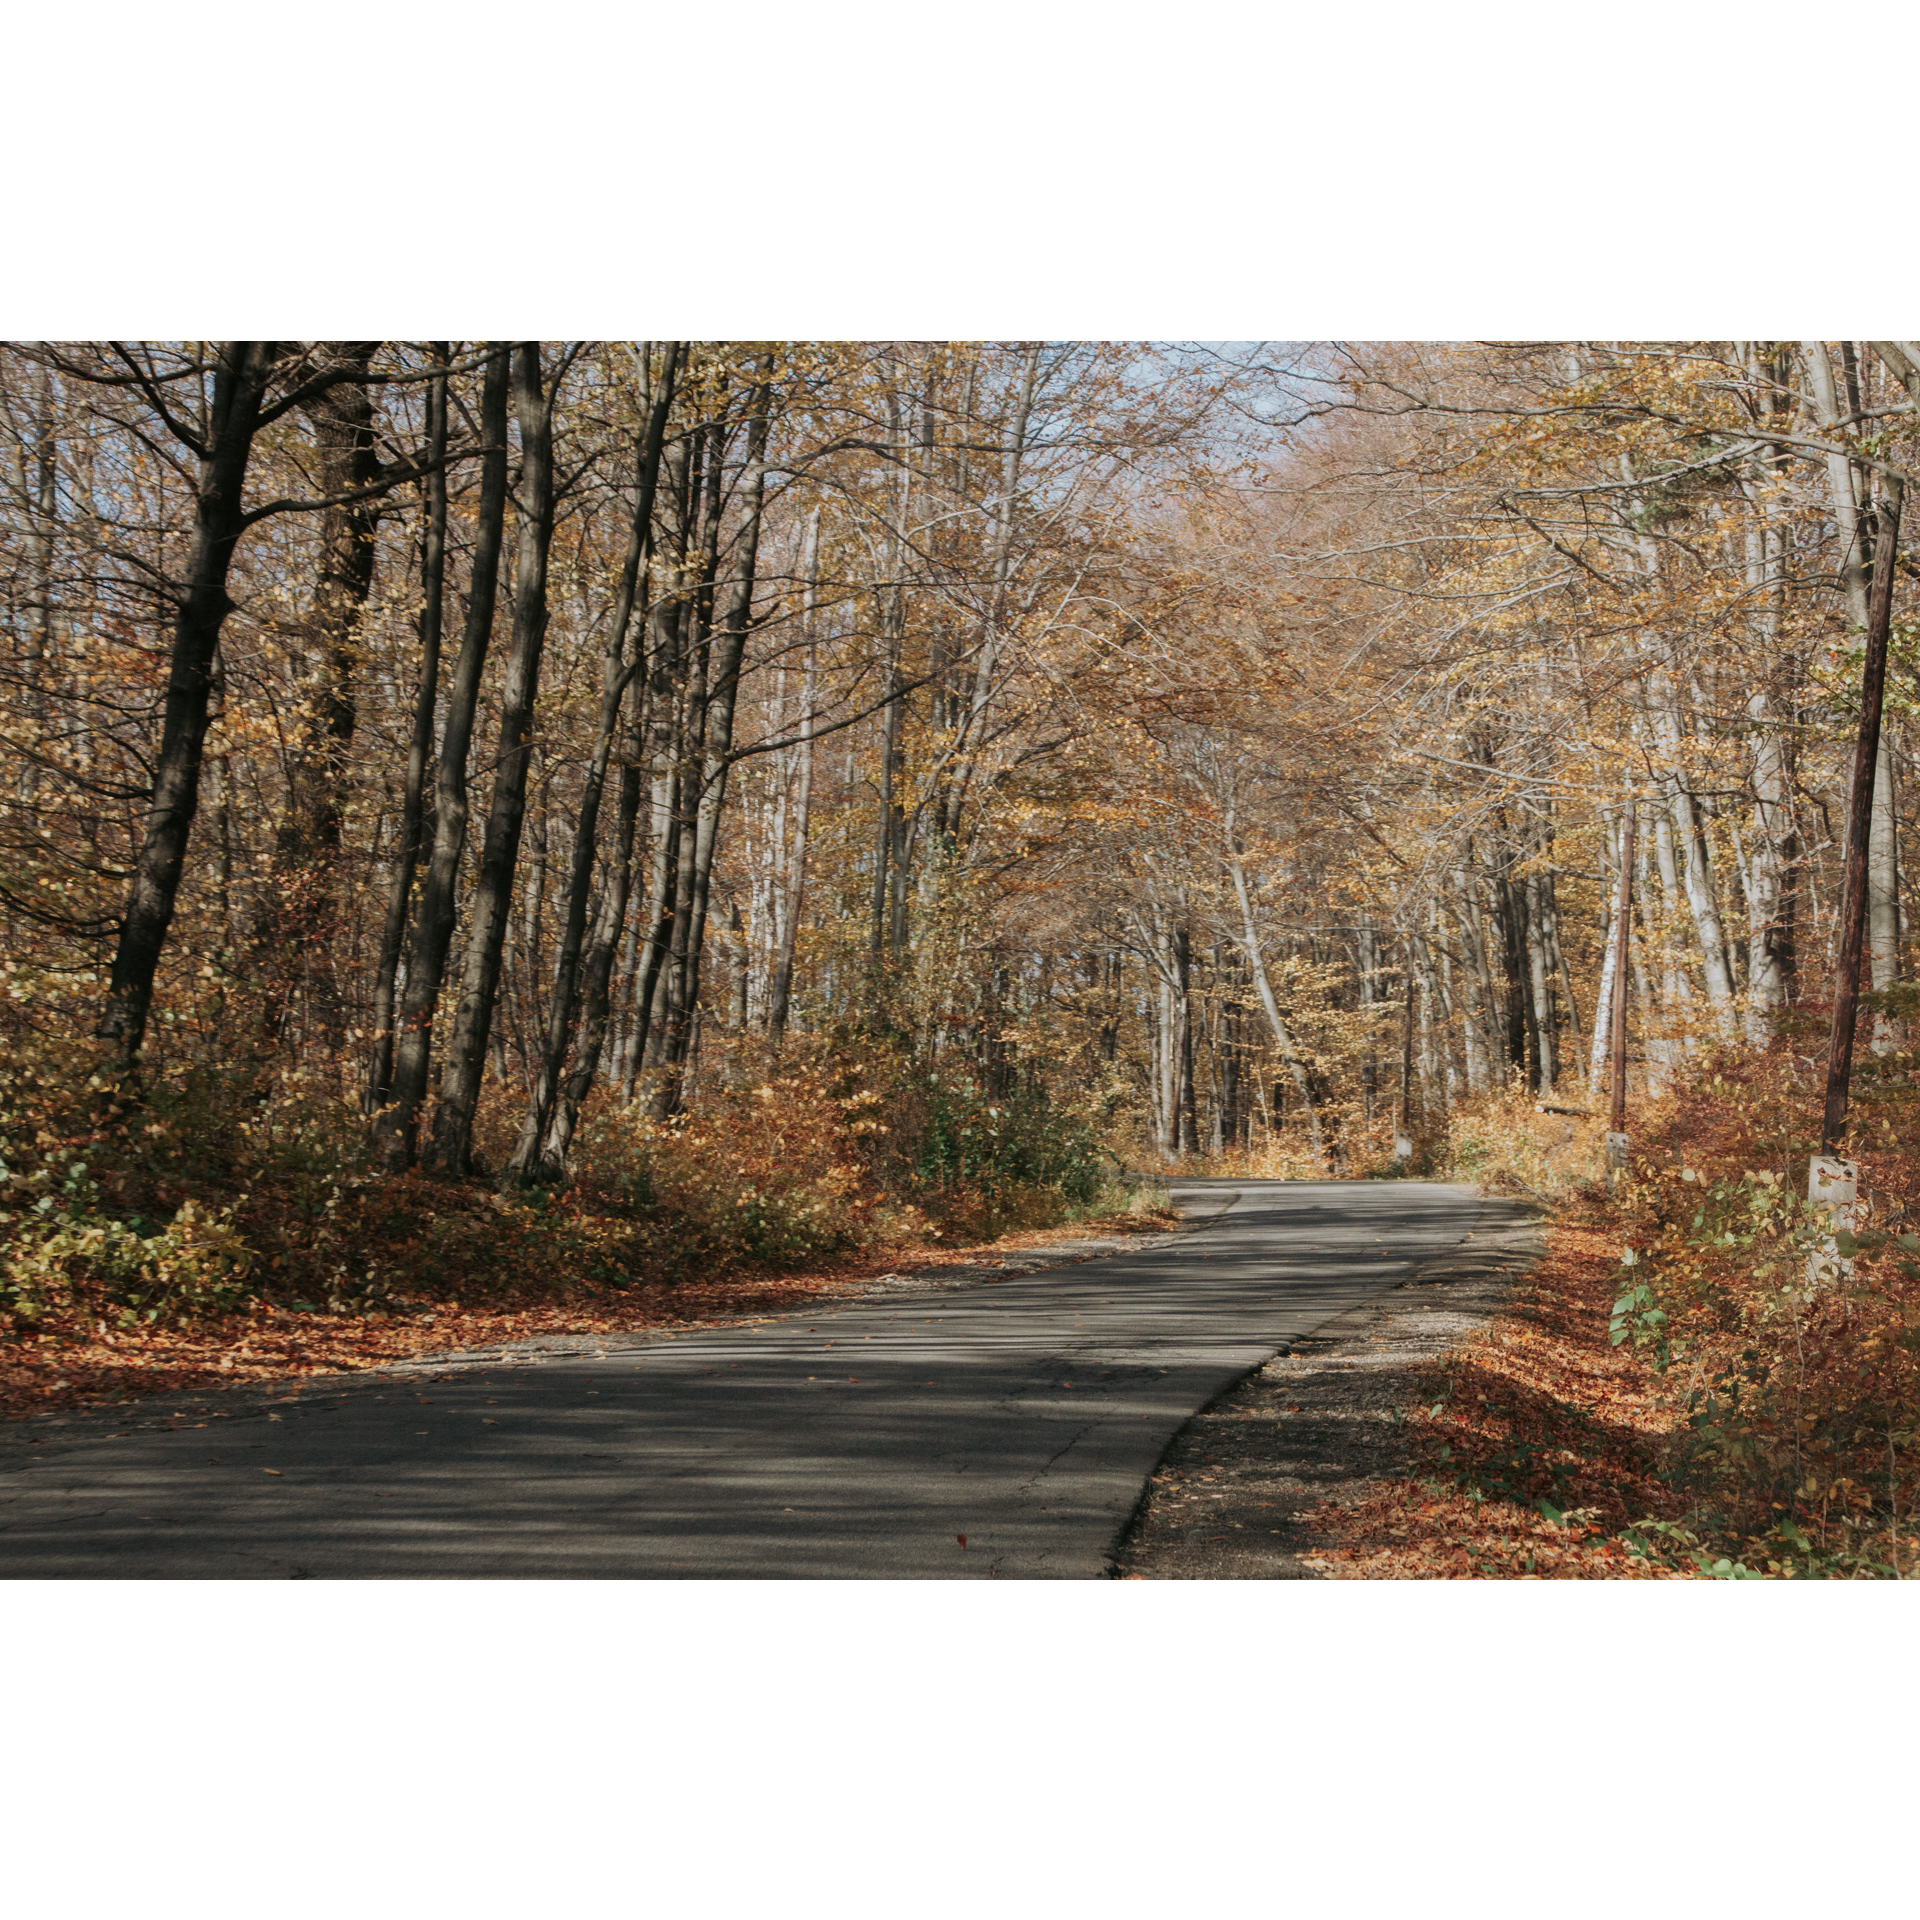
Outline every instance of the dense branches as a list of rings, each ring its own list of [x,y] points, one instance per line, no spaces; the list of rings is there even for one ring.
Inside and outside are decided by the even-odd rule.
[[[1629,1011],[1635,1085],[1657,1093],[1704,1047],[1763,1037],[1824,986],[1836,915],[1860,630],[1875,579],[1894,592],[1891,691],[1866,864],[1876,1048],[1898,1046],[1913,645],[1876,517],[1912,465],[1920,348],[1905,342],[1584,343],[1223,353],[1025,343],[252,343],[19,347],[0,366],[6,446],[4,728],[17,762],[0,806],[0,903],[13,962],[84,1002],[118,1076],[306,1075],[365,1105],[381,1162],[565,1179],[596,1100],[637,1101],[662,1124],[791,1035],[859,1029],[996,1093],[1080,1103],[1176,1155],[1256,1149],[1349,1168],[1501,1085],[1592,1106],[1616,1005]],[[1612,937],[1629,809],[1635,850],[1626,950]],[[488,797],[477,848],[466,831],[479,781]]]

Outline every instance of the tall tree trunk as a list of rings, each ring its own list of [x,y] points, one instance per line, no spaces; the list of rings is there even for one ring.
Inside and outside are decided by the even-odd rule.
[[[883,716],[879,801],[870,941],[871,960],[877,977],[883,964],[899,961],[893,901],[904,877],[897,874],[904,844],[903,683],[902,657],[907,609],[908,520],[912,496],[912,468],[908,455],[909,432],[903,419],[897,383],[889,392],[890,436],[897,448],[896,479],[886,546],[889,573],[881,617],[886,695]]]
[[[500,699],[500,739],[469,917],[466,958],[433,1121],[433,1160],[449,1173],[468,1173],[473,1166],[473,1126],[513,901],[513,877],[526,818],[527,775],[533,759],[533,704],[540,685],[540,656],[547,638],[547,550],[553,539],[553,396],[543,390],[539,340],[522,340],[513,348],[513,403],[520,430],[520,484],[514,504],[516,526],[513,585],[513,632]]]
[[[1525,875],[1520,888],[1524,909],[1528,982],[1534,1043],[1534,1091],[1541,1096],[1553,1092],[1557,1077],[1556,1012],[1549,964],[1547,922],[1540,874],[1533,872]]]
[[[1183,920],[1172,929],[1171,954],[1174,971],[1175,1058],[1177,1094],[1174,1102],[1180,1150],[1189,1156],[1198,1153],[1191,948],[1189,929]]]
[[[1587,1073],[1589,1089],[1601,1085],[1612,1028],[1615,993],[1624,991],[1620,966],[1620,933],[1627,880],[1625,864],[1625,828],[1623,811],[1617,832],[1610,821],[1606,832],[1617,848],[1614,860],[1615,874],[1614,905],[1608,919],[1601,974],[1596,996],[1591,1048]]]
[[[393,1028],[398,968],[421,850],[426,774],[433,747],[443,626],[447,485],[444,465],[448,431],[447,365],[450,355],[449,342],[434,342],[430,353],[439,371],[428,385],[425,508],[421,550],[422,603],[419,621],[420,659],[414,703],[414,721],[404,785],[399,839],[384,925],[373,999],[373,1049],[368,1088],[368,1111],[377,1112],[389,1098],[394,1048]]]
[[[1670,675],[1663,671],[1652,677],[1653,726],[1669,765],[1664,777],[1668,814],[1684,855],[1684,890],[1702,960],[1706,996],[1714,1023],[1722,1039],[1731,1039],[1737,1030],[1733,986],[1709,853],[1696,799],[1681,777],[1683,750],[1677,694]]]
[[[1891,753],[1877,754],[1867,856],[1866,943],[1874,991],[1882,991],[1898,979],[1897,829]],[[1839,571],[1851,626],[1864,634],[1869,624],[1869,585],[1875,560],[1870,519],[1861,513],[1860,474],[1855,462],[1838,448],[1825,456],[1828,492],[1841,547]],[[1803,341],[1802,348],[1808,366],[1819,423],[1834,439],[1846,430],[1824,341]],[[1874,1049],[1883,1052],[1895,1042],[1885,1022],[1876,1021]],[[1857,403],[1849,402],[1847,413],[1858,413]]]
[[[1879,742],[1889,635],[1896,546],[1903,498],[1900,482],[1889,479],[1880,516],[1885,561],[1874,585],[1869,607],[1862,684],[1862,706],[1850,786],[1848,847],[1821,1144],[1822,1155],[1837,1154],[1847,1134],[1851,1071],[1865,919],[1872,783]]]
[[[490,355],[485,371],[480,410],[481,471],[462,645],[448,690],[447,709],[436,767],[433,844],[416,916],[398,1032],[389,1104],[375,1120],[383,1164],[396,1171],[416,1158],[419,1117],[428,1086],[434,1020],[456,924],[457,888],[469,809],[467,771],[483,673],[494,623],[507,491],[510,349],[502,346]]]
[[[119,1071],[131,1074],[145,1041],[158,966],[173,916],[198,799],[213,670],[225,617],[233,607],[225,587],[236,544],[246,525],[241,494],[266,391],[280,352],[278,343],[235,341],[215,347],[213,395],[196,479],[194,538],[175,622],[162,729],[147,817],[96,1036],[114,1043]]]
[[[583,782],[560,944],[528,1111],[509,1171],[551,1179],[565,1171],[545,1146],[576,1012],[583,943],[586,937],[601,806],[609,763],[630,685],[646,664],[642,650],[628,657],[627,641],[637,604],[644,630],[646,610],[642,574],[667,418],[672,400],[677,347],[669,347],[663,375],[651,384],[645,420],[636,447],[635,502],[602,666],[602,691],[593,748]],[[627,843],[614,848],[618,890],[624,895],[635,811],[622,807],[620,824]],[[608,964],[619,921],[605,929]]]
[[[1235,888],[1241,927],[1240,942],[1254,979],[1254,983],[1276,1045],[1299,1093],[1308,1118],[1311,1142],[1316,1156],[1324,1152],[1324,1139],[1315,1084],[1309,1063],[1301,1057],[1282,1015],[1266,969],[1254,922],[1249,887],[1234,839],[1234,820],[1230,812],[1225,825],[1228,852],[1225,860]]]
[[[958,719],[950,750],[959,769],[947,786],[941,831],[944,845],[958,845],[962,814],[1000,660],[1020,480],[1037,381],[1041,342],[1029,342],[1003,445],[999,493],[993,504],[995,526],[990,565],[989,598],[978,641],[970,699]]]
[[[646,928],[633,983],[632,1010],[619,1077],[622,1102],[632,1099],[638,1073],[656,1055],[661,1024],[655,1006],[663,992],[673,931],[681,820],[676,806],[685,722],[685,679],[694,568],[692,560],[699,479],[692,453],[697,440],[684,434],[669,444],[663,456],[666,483],[661,498],[662,526],[667,552],[659,571],[668,588],[655,602],[649,616],[646,761],[649,784],[648,879],[642,910]]]
[[[1504,810],[1495,810],[1495,821],[1499,839],[1493,886],[1495,913],[1501,937],[1506,1018],[1506,1049],[1509,1074],[1518,1078],[1523,1086],[1538,1086],[1539,1041],[1527,964],[1527,935],[1524,882],[1516,883],[1513,870],[1517,862]]]
[[[724,416],[709,422],[701,434],[705,449],[698,565],[685,615],[685,676],[673,784],[673,919],[660,983],[656,1047],[649,1051],[653,1063],[665,1070],[654,1090],[654,1114],[662,1119],[678,1109],[682,1089],[681,1076],[691,1052],[697,1003],[698,943],[704,932],[703,902],[698,900],[699,818],[714,685],[712,649],[714,599],[720,542],[725,447],[730,428]]]
[[[1375,934],[1372,920],[1363,911],[1353,938],[1354,997],[1360,1002],[1361,1032],[1366,1035],[1367,1050],[1360,1058],[1360,1118],[1363,1125],[1372,1126],[1374,1105],[1380,1095],[1380,1059],[1374,1048],[1375,1031],[1369,1010],[1379,1003]]]
[[[762,360],[758,382],[750,395],[744,466],[740,483],[741,511],[726,602],[715,632],[705,704],[704,759],[700,764],[687,896],[686,959],[679,999],[685,1021],[697,1004],[709,889],[732,762],[733,725],[750,626],[763,517],[771,387],[771,356]],[[669,1052],[657,1109],[664,1114],[676,1111],[681,1099],[680,1071],[687,1052]]]
[[[802,566],[805,581],[802,620],[804,653],[794,809],[779,919],[779,946],[771,973],[768,1004],[768,1034],[776,1045],[783,1039],[789,1017],[797,939],[803,905],[815,759],[814,710],[818,695],[817,657],[814,630],[817,603],[819,510],[816,506],[809,517]]]
[[[1770,1017],[1788,1005],[1795,971],[1794,879],[1799,849],[1792,806],[1789,738],[1775,718],[1770,684],[1775,676],[1783,585],[1783,538],[1757,500],[1748,518],[1746,578],[1757,607],[1753,623],[1765,675],[1749,694],[1747,708],[1753,731],[1751,858],[1749,863],[1748,1040],[1762,1045],[1771,1035]]]
[[[1492,1061],[1496,1052],[1494,997],[1476,893],[1477,879],[1469,866],[1452,870],[1450,909],[1459,932],[1467,997],[1466,1017],[1463,1024],[1463,1043],[1468,1093],[1486,1092],[1493,1080]]]
[[[321,514],[319,569],[305,630],[309,648],[303,650],[301,717],[287,809],[277,833],[270,898],[261,920],[256,949],[272,976],[264,1025],[269,1042],[277,1037],[298,977],[306,976],[310,1010],[332,1056],[341,1053],[345,1040],[345,1017],[337,982],[340,850],[351,750],[356,727],[359,629],[373,581],[377,511],[370,497],[343,501],[337,496],[366,493],[380,475],[373,437],[373,407],[366,376],[377,342],[331,342],[329,357],[348,376],[328,388],[306,408],[315,435],[321,496],[333,501]]]

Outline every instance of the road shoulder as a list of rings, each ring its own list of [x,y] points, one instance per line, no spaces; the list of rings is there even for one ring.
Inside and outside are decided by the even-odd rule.
[[[1298,1579],[1324,1577],[1311,1556],[1330,1543],[1306,1518],[1323,1504],[1353,1504],[1374,1484],[1407,1471],[1403,1424],[1422,1370],[1497,1314],[1543,1249],[1536,1211],[1516,1202],[1488,1198],[1475,1227],[1459,1247],[1422,1266],[1401,1286],[1314,1329],[1210,1403],[1175,1435],[1114,1555],[1116,1577],[1140,1579]]]

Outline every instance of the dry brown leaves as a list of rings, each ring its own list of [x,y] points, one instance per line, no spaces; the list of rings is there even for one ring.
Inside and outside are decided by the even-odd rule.
[[[1646,1367],[1608,1342],[1608,1321],[1617,1290],[1619,1246],[1597,1209],[1573,1207],[1547,1234],[1547,1251],[1501,1315],[1433,1370],[1408,1415],[1415,1470],[1410,1477],[1380,1482],[1356,1503],[1316,1508],[1306,1523],[1338,1542],[1309,1560],[1332,1578],[1675,1578],[1670,1570],[1634,1557],[1614,1535],[1628,1521],[1674,1515],[1675,1498],[1654,1474],[1660,1441],[1674,1420]],[[1560,1513],[1556,1521],[1536,1501]]]

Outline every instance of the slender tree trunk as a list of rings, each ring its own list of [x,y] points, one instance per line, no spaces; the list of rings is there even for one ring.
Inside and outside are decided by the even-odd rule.
[[[1371,1126],[1374,1119],[1378,1088],[1378,1062],[1375,1046],[1375,1029],[1368,1012],[1378,1001],[1377,982],[1376,936],[1369,917],[1362,912],[1356,936],[1355,957],[1357,997],[1363,1016],[1363,1031],[1366,1036],[1366,1050],[1362,1058],[1360,1075],[1363,1125]]]
[[[887,693],[883,714],[880,784],[870,942],[871,961],[877,979],[884,964],[899,958],[893,935],[893,883],[903,838],[904,812],[900,793],[904,777],[901,733],[903,724],[902,655],[907,606],[907,521],[911,503],[912,468],[906,457],[907,435],[896,390],[889,393],[890,430],[899,452],[894,499],[886,549],[889,573],[881,617]]]
[[[704,903],[698,899],[699,825],[713,693],[713,613],[723,497],[723,473],[727,423],[717,418],[704,429],[705,459],[699,570],[688,609],[690,639],[685,652],[686,674],[673,794],[675,845],[673,868],[674,914],[661,982],[656,1064],[665,1070],[654,1090],[654,1116],[663,1119],[679,1108],[682,1095],[681,1076],[691,1052],[697,1003],[698,943],[704,932]]]
[[[1629,794],[1621,828],[1620,881],[1612,937],[1616,958],[1616,994],[1610,1010],[1610,1130],[1618,1134],[1626,1131],[1627,1055],[1628,1029],[1626,987],[1630,964],[1632,932],[1632,892],[1635,862],[1638,798]],[[1643,1033],[1647,998],[1642,988]]]
[[[1587,1075],[1589,1088],[1600,1086],[1612,1025],[1615,993],[1623,991],[1620,964],[1620,939],[1623,926],[1622,909],[1627,882],[1623,817],[1615,860],[1614,908],[1609,917],[1599,985],[1596,994],[1592,1042]]]
[[[494,624],[507,492],[510,349],[501,346],[490,356],[485,372],[480,410],[481,472],[462,646],[454,668],[436,768],[433,843],[416,915],[396,1045],[389,1103],[375,1120],[383,1163],[392,1171],[411,1164],[416,1155],[419,1117],[428,1086],[434,1019],[456,926],[458,877],[469,810],[467,771],[483,673]]]
[[[1789,1003],[1795,969],[1794,878],[1798,849],[1792,805],[1789,739],[1774,715],[1772,686],[1779,671],[1778,650],[1784,591],[1785,533],[1776,524],[1767,490],[1776,476],[1763,461],[1748,486],[1749,509],[1744,529],[1746,586],[1753,606],[1752,629],[1762,675],[1748,696],[1747,709],[1753,732],[1751,847],[1748,891],[1747,1032],[1751,1043],[1762,1045],[1771,1035],[1771,1017]]]
[[[1179,1147],[1187,1156],[1198,1153],[1198,1131],[1196,1105],[1194,1030],[1190,933],[1184,921],[1173,926],[1171,941],[1171,956],[1174,972],[1174,995],[1176,1095],[1174,1105]]]
[[[1495,912],[1501,936],[1506,1013],[1506,1050],[1510,1075],[1517,1076],[1524,1086],[1538,1086],[1539,1041],[1527,964],[1527,937],[1524,882],[1516,883],[1513,874],[1515,858],[1505,814],[1496,810],[1495,820],[1500,839],[1493,887]]]
[[[1862,686],[1862,707],[1850,791],[1847,865],[1822,1134],[1822,1154],[1836,1154],[1846,1137],[1855,1021],[1865,928],[1874,769],[1878,753],[1895,568],[1893,564],[1902,504],[1900,483],[1889,479],[1881,517],[1885,563],[1877,572],[1869,608]]]
[[[1664,671],[1654,677],[1654,726],[1670,768],[1666,775],[1667,810],[1684,854],[1684,890],[1702,959],[1706,997],[1713,1020],[1722,1039],[1732,1039],[1737,1030],[1732,980],[1707,843],[1694,797],[1679,775],[1683,747],[1677,707],[1678,694]]]
[[[973,761],[984,727],[999,662],[1020,480],[1037,381],[1041,342],[1029,342],[1003,448],[999,493],[993,505],[995,523],[987,611],[981,624],[970,699],[959,719],[950,749],[958,769],[947,788],[942,834],[944,845],[957,846]]]
[[[1898,978],[1897,830],[1891,754],[1877,753],[1867,868],[1866,940],[1874,991],[1882,991]],[[1844,452],[1837,449],[1826,456],[1828,492],[1841,547],[1839,570],[1851,625],[1863,633],[1869,625],[1869,582],[1874,569],[1874,545],[1870,517],[1860,511],[1860,470]],[[1836,438],[1843,432],[1841,406],[1824,342],[1804,341],[1802,347],[1809,370],[1819,424]],[[1873,1049],[1884,1052],[1895,1043],[1892,1031],[1884,1021],[1876,1021]]]
[[[768,1033],[776,1045],[783,1039],[789,1017],[797,939],[803,904],[815,761],[814,714],[818,688],[814,626],[817,604],[819,508],[809,516],[802,566],[805,583],[802,620],[804,659],[799,727],[797,785],[779,925],[779,944],[769,984]]]
[[[470,910],[470,929],[461,986],[434,1122],[432,1154],[436,1165],[452,1173],[472,1170],[472,1130],[498,990],[525,810],[525,795],[532,753],[532,720],[547,622],[547,563],[553,523],[552,395],[544,391],[539,341],[517,343],[513,350],[514,404],[520,433],[521,469],[516,504],[517,535],[512,634],[502,693],[498,757]]]
[[[314,430],[321,494],[333,501],[321,514],[319,570],[304,631],[310,646],[302,655],[299,727],[287,806],[276,835],[272,887],[256,927],[255,950],[270,979],[263,1025],[269,1045],[278,1038],[298,980],[307,981],[309,1012],[334,1057],[345,1045],[345,1015],[337,983],[341,838],[352,745],[357,725],[359,629],[373,581],[377,512],[370,498],[339,502],[335,496],[366,491],[380,473],[373,440],[373,407],[365,376],[378,342],[331,342],[331,358],[349,376],[330,387],[306,408]]]
[[[564,1170],[543,1147],[559,1090],[578,997],[582,949],[586,938],[601,807],[607,772],[630,684],[645,665],[644,652],[628,656],[627,642],[637,604],[644,632],[646,610],[642,574],[666,424],[674,386],[675,348],[669,348],[665,370],[648,395],[648,409],[636,449],[635,501],[602,667],[602,691],[593,748],[583,782],[560,942],[531,1099],[509,1171],[556,1179]],[[633,814],[623,807],[620,821],[627,844],[615,847],[615,862],[623,872],[630,863]],[[606,930],[608,962],[618,923]]]
[[[675,916],[675,893],[682,822],[676,806],[685,722],[685,693],[694,569],[695,514],[700,482],[692,456],[695,440],[685,434],[670,443],[663,456],[666,484],[661,499],[667,552],[663,574],[669,590],[655,601],[649,620],[649,670],[646,762],[649,780],[648,882],[642,911],[647,931],[635,974],[631,1020],[620,1070],[620,1099],[630,1102],[641,1067],[653,1064],[663,1023],[657,1005],[663,994]]]
[[[1485,1092],[1491,1086],[1494,1023],[1490,969],[1486,957],[1475,893],[1475,879],[1470,869],[1462,868],[1452,871],[1453,917],[1459,932],[1467,1003],[1462,1035],[1468,1093]]]
[[[1264,962],[1256,930],[1244,869],[1233,843],[1233,819],[1230,813],[1226,825],[1228,845],[1227,864],[1234,884],[1241,925],[1241,941],[1271,1033],[1298,1091],[1307,1115],[1311,1142],[1316,1156],[1324,1152],[1323,1130],[1310,1065],[1302,1058],[1283,1019]]]
[[[56,431],[50,370],[43,361],[34,367],[32,432],[13,436],[16,484],[27,512],[24,604],[15,601],[23,637],[24,712],[33,726],[44,727],[49,710],[48,673],[55,650],[53,611],[55,544],[58,529]],[[38,788],[38,770],[33,759],[23,753],[17,765],[16,790],[23,799],[31,797]]]
[[[1526,955],[1534,1048],[1534,1092],[1543,1096],[1554,1091],[1557,1075],[1557,1059],[1555,1041],[1555,1009],[1547,950],[1546,923],[1540,877],[1536,872],[1527,874],[1519,888],[1524,907]]]
[[[421,552],[422,603],[419,621],[420,659],[414,705],[414,719],[404,786],[399,841],[384,925],[373,999],[374,1046],[368,1085],[368,1111],[377,1112],[388,1100],[392,1075],[397,974],[421,850],[426,776],[434,739],[443,621],[447,487],[444,465],[448,431],[447,373],[450,342],[434,342],[430,351],[440,371],[428,386],[427,457],[431,467],[424,482],[425,510]]]
[[[1671,814],[1663,808],[1654,815],[1654,855],[1662,891],[1661,989],[1666,1029],[1657,1045],[1668,1074],[1678,1073],[1685,1059],[1695,1051],[1693,987],[1671,935],[1679,920],[1683,894]]]
[[[771,357],[762,361],[759,382],[751,394],[744,467],[740,485],[742,507],[726,604],[714,636],[697,804],[693,811],[692,862],[688,873],[686,955],[680,1005],[690,1014],[697,1002],[709,890],[732,761],[733,726],[746,643],[752,624],[752,608],[764,507],[766,447],[769,429]],[[677,1072],[686,1054],[670,1054],[660,1096],[662,1113],[675,1111],[682,1097]]]
[[[225,587],[236,543],[245,527],[242,491],[268,382],[280,355],[277,342],[223,342],[214,351],[213,397],[196,481],[194,538],[175,623],[160,747],[155,766],[148,813],[96,1036],[114,1043],[120,1072],[132,1073],[144,1042],[160,958],[170,929],[198,798],[214,665],[224,620],[233,606]]]

